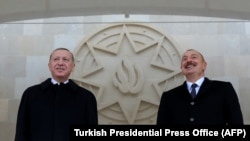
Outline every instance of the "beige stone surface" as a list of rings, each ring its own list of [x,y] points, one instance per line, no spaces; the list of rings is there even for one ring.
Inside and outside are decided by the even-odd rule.
[[[30,86],[38,83],[51,76],[47,66],[50,52],[55,48],[63,46],[68,48],[73,51],[76,57],[77,68],[71,77],[82,86],[92,91],[95,95],[98,101],[98,110],[100,123],[109,124],[155,124],[157,109],[162,91],[168,90],[183,82],[183,77],[178,73],[180,58],[180,54],[187,49],[192,48],[199,50],[204,54],[208,62],[208,66],[206,74],[209,78],[228,81],[232,82],[241,103],[245,123],[250,125],[249,95],[250,89],[249,85],[250,71],[250,49],[249,34],[250,24],[246,22],[213,22],[224,20],[222,19],[216,19],[196,17],[154,16],[131,16],[129,20],[119,16],[74,17],[38,20],[32,20],[41,24],[30,24],[31,21],[26,21],[22,24],[0,24],[0,31],[0,129],[0,141],[12,141],[14,135],[17,112],[19,104],[23,91]],[[191,20],[202,20],[209,21],[204,23],[186,22],[177,22],[184,20],[188,21]],[[69,24],[74,22],[85,21],[92,21],[92,24]],[[173,23],[160,23],[154,21],[176,21]],[[145,23],[136,23],[128,24],[123,22],[139,21]],[[119,21],[119,23],[101,23],[104,21]],[[47,24],[52,21],[59,21],[61,24]]]
[[[7,121],[8,121],[8,115],[9,107],[9,103],[8,99],[0,99],[0,122]]]

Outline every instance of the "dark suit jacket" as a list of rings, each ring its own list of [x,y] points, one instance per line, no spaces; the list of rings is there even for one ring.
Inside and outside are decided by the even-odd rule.
[[[243,125],[243,118],[240,106],[237,95],[231,83],[229,82],[215,81],[205,78],[204,82],[203,82],[197,95],[193,101],[188,90],[185,82],[181,85],[173,89],[163,93],[160,102],[157,118],[157,125],[167,124],[178,125],[227,125],[225,124],[234,125]]]
[[[71,80],[69,80],[69,83],[65,85],[53,85],[50,79],[47,80],[38,85],[32,86],[26,89],[23,94],[19,108],[17,121],[15,141],[69,141],[70,134],[70,130],[71,126],[76,125],[98,125],[97,108],[97,103],[94,95],[89,91],[81,87],[80,87]]]

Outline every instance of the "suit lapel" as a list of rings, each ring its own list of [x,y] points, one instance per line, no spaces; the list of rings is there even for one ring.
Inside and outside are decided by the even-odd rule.
[[[197,98],[203,96],[201,95],[206,95],[204,94],[209,93],[209,90],[212,85],[212,81],[205,77],[204,81],[201,86],[197,94]]]
[[[191,98],[189,91],[187,87],[186,80],[181,86],[179,90],[181,91],[178,93],[182,94],[181,97],[182,98],[186,100]]]

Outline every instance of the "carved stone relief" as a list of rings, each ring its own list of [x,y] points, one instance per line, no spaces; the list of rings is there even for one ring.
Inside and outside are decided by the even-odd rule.
[[[99,124],[155,124],[160,99],[162,92],[170,89],[184,82],[184,78],[180,70],[180,65],[181,57],[179,49],[174,40],[153,27],[149,25],[136,23],[127,23],[121,23],[108,25],[90,34],[82,40],[78,47],[73,51],[76,58],[76,66],[71,78],[80,85],[93,92],[96,97],[98,104],[98,112]]]

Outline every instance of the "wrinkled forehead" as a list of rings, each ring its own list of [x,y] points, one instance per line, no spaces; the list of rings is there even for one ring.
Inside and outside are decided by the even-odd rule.
[[[182,58],[185,57],[193,55],[200,56],[204,61],[204,59],[203,55],[199,52],[195,50],[188,50],[183,54]]]
[[[50,56],[50,59],[56,57],[63,57],[72,58],[70,59],[74,60],[73,54],[67,50],[56,50],[52,52]]]

